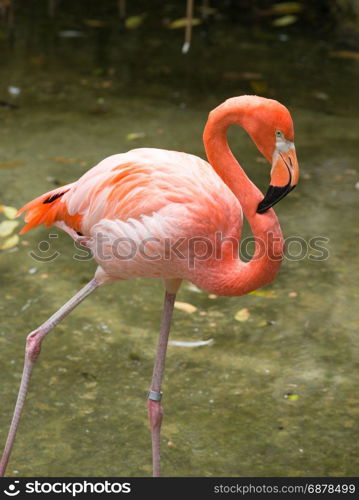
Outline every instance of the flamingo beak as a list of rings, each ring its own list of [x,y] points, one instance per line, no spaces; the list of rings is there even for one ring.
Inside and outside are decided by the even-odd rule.
[[[276,149],[273,159],[271,174],[271,181],[264,198],[258,205],[257,212],[261,214],[265,212],[286,196],[289,192],[293,190],[298,181],[299,173],[299,167],[294,146],[291,142],[291,146],[286,152]]]

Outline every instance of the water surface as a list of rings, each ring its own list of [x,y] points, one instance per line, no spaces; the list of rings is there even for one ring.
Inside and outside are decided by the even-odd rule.
[[[199,308],[191,315],[176,309],[171,338],[178,340],[215,340],[211,345],[190,349],[170,345],[164,382],[163,475],[176,476],[349,476],[358,474],[358,315],[357,258],[358,168],[357,164],[359,131],[356,118],[358,62],[330,58],[327,44],[305,40],[252,39],[247,32],[221,26],[212,34],[211,44],[199,37],[187,58],[180,56],[180,35],[145,32],[112,35],[110,40],[91,31],[81,40],[55,38],[45,29],[34,36],[25,30],[12,51],[2,42],[0,98],[20,106],[16,110],[0,107],[0,203],[18,207],[41,193],[72,181],[107,155],[142,146],[161,147],[204,155],[201,136],[208,111],[229,96],[253,92],[253,82],[242,72],[261,72],[263,94],[281,100],[291,109],[296,127],[296,143],[302,174],[300,186],[276,208],[285,236],[300,236],[307,241],[317,235],[329,238],[327,260],[286,260],[276,281],[266,289],[275,297],[251,295],[239,298],[212,298],[184,283],[177,298]],[[151,474],[150,441],[146,410],[146,394],[151,377],[162,303],[162,285],[156,281],[135,280],[105,287],[86,300],[44,342],[8,471],[9,475],[36,476],[138,476]],[[96,265],[90,261],[73,261],[73,242],[58,230],[39,228],[23,236],[18,247],[0,254],[1,303],[0,346],[1,382],[0,441],[5,440],[21,374],[25,337],[92,277]],[[269,168],[258,161],[258,151],[238,129],[230,132],[231,146],[253,180],[264,190],[269,180]],[[38,249],[39,242],[47,240],[60,255],[52,262],[35,262],[28,252]],[[241,308],[250,308],[249,321],[239,322],[233,318]],[[9,84],[23,90],[17,99],[6,94]],[[144,136],[130,142],[125,136],[137,132]]]

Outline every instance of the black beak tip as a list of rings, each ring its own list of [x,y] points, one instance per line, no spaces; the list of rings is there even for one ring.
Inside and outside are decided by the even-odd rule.
[[[289,193],[296,186],[285,185],[287,186],[280,187],[269,185],[267,192],[264,198],[258,205],[257,209],[257,213],[262,214],[266,212]]]
[[[262,214],[264,213],[272,207],[268,206],[265,206],[267,205],[263,202],[265,201],[263,198],[262,202],[260,202],[257,209],[257,213]]]

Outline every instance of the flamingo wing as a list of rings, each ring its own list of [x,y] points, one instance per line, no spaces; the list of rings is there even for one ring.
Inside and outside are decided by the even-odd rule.
[[[141,148],[106,158],[87,172],[76,182],[45,194],[24,206],[19,213],[27,211],[25,219],[27,223],[22,232],[43,223],[47,226],[54,224],[70,233],[76,231],[94,240],[98,239],[100,233],[109,239],[109,246],[118,238],[130,238],[138,243],[149,238],[161,240],[161,256],[164,252],[162,240],[166,237],[175,238],[185,238],[214,235],[217,230],[225,236],[239,237],[242,219],[241,207],[236,197],[207,162],[193,155],[178,152],[148,148]],[[96,261],[96,249],[92,248]],[[137,270],[141,267],[137,261]]]

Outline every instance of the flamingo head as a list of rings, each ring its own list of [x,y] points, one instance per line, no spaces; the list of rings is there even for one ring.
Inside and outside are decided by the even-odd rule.
[[[236,124],[244,128],[263,155],[272,165],[270,185],[264,197],[257,206],[257,213],[264,213],[289,193],[297,185],[299,174],[299,168],[294,143],[294,132],[292,118],[287,108],[275,100],[253,95],[244,95],[230,98],[213,110],[210,114],[204,132],[204,139],[207,155],[210,161],[215,161],[214,153],[223,146],[223,142],[218,143],[213,139],[217,136],[224,138],[229,126]]]
[[[297,185],[299,174],[299,168],[294,143],[294,132],[292,118],[287,108],[275,100],[257,96],[243,96],[237,99],[241,104],[241,116],[239,124],[245,128],[260,151],[264,156],[272,165],[270,185],[263,199],[258,205],[257,212],[261,214],[265,212],[288,194]]]
[[[255,127],[249,132],[257,146],[262,153],[272,165],[270,185],[263,199],[259,204],[257,209],[257,213],[264,213],[287,195],[296,186],[299,176],[299,169],[294,142],[294,136],[293,123],[288,109],[277,101],[268,99],[261,98],[261,102],[257,109],[257,116],[258,120]]]

